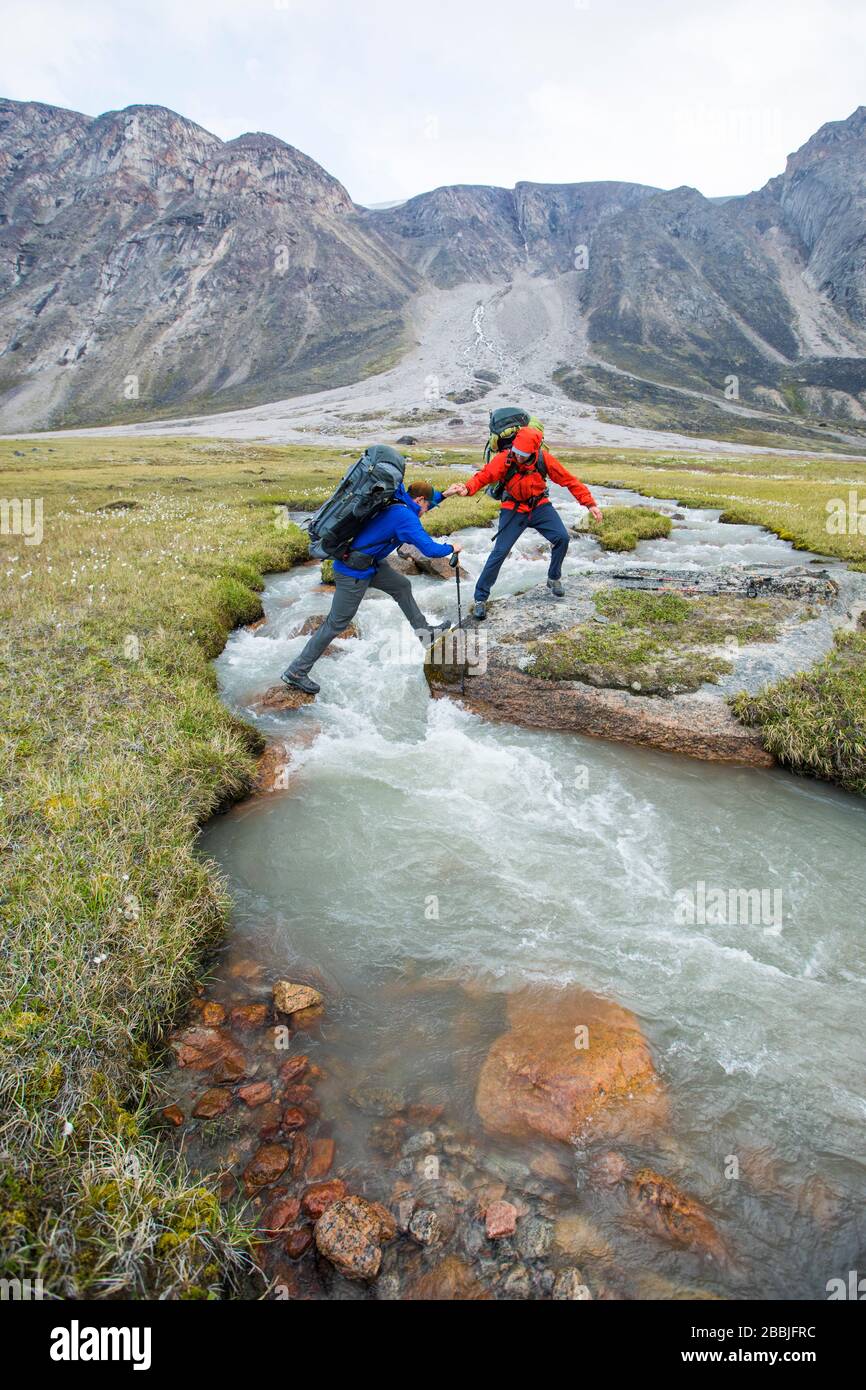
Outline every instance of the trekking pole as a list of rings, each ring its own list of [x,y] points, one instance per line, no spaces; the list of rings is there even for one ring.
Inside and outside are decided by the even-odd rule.
[[[449,558],[449,563],[455,572],[457,595],[458,629],[461,635],[463,648],[463,660],[461,666],[461,672],[460,685],[461,695],[465,695],[466,654],[465,637],[462,628],[462,612],[459,557],[458,553],[453,553]]]

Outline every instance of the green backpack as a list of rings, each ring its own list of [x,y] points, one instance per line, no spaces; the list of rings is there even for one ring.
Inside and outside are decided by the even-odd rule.
[[[489,423],[489,436],[484,452],[484,463],[487,464],[494,455],[509,447],[519,429],[528,426],[539,429],[543,435],[544,427],[541,421],[521,408],[511,407],[504,407],[490,412]],[[486,490],[491,497],[501,501],[507,491],[507,485],[514,470],[510,470],[503,479],[488,486]],[[544,457],[544,448],[539,449],[538,470],[544,478],[548,477]]]

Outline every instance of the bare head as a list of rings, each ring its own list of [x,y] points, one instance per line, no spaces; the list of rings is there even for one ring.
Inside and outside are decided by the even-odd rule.
[[[422,481],[411,484],[407,490],[409,494],[418,507],[421,515],[425,514],[429,507],[433,497],[433,488],[429,483]]]

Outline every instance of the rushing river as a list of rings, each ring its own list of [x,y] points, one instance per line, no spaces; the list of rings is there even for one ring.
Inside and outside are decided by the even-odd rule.
[[[827,786],[788,775],[703,763],[601,741],[489,724],[449,699],[430,699],[418,651],[391,641],[404,621],[390,599],[368,596],[358,613],[361,640],[340,641],[315,669],[323,690],[315,703],[293,714],[254,716],[249,707],[307,639],[293,636],[304,619],[330,605],[315,567],[273,578],[265,593],[266,626],[233,634],[216,665],[224,699],[270,737],[290,735],[291,781],[286,793],[248,801],[206,828],[201,847],[226,873],[235,904],[232,955],[254,957],[274,976],[310,971],[330,985],[328,1015],[312,1047],[330,1079],[322,1095],[343,1160],[360,1172],[384,1164],[368,1149],[366,1125],[343,1099],[347,1087],[362,1080],[444,1099],[448,1123],[473,1131],[473,1088],[484,1049],[502,1025],[495,992],[532,982],[575,982],[617,1001],[637,1014],[672,1101],[666,1134],[637,1153],[709,1205],[736,1257],[728,1271],[715,1270],[634,1230],[625,1214],[582,1185],[579,1157],[567,1205],[593,1218],[609,1246],[610,1287],[646,1297],[656,1276],[735,1297],[825,1298],[827,1283],[863,1263],[864,985],[863,911],[866,820],[862,803]],[[668,541],[640,543],[634,564],[804,563],[804,556],[755,527],[719,525],[715,512],[689,510]],[[781,909],[755,925],[683,924],[676,894],[708,888],[763,889]],[[529,532],[505,567],[494,597],[538,583],[547,571],[537,536]],[[419,603],[432,618],[454,613],[454,585],[418,577]],[[573,542],[564,574],[588,563],[622,566],[587,537]],[[466,568],[477,575],[491,541],[490,530],[463,532]],[[565,501],[560,510],[571,521],[579,510]]]

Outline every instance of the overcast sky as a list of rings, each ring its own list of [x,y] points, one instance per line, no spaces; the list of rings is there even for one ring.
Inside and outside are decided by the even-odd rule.
[[[93,115],[134,103],[166,104],[226,139],[250,130],[266,130],[299,147],[340,178],[356,201],[367,204],[399,199],[447,183],[563,182],[620,178],[665,187],[691,184],[709,196],[750,191],[784,168],[785,157],[826,121],[841,119],[866,100],[866,0],[433,0],[137,0],[1,0],[0,95],[67,106]]]

